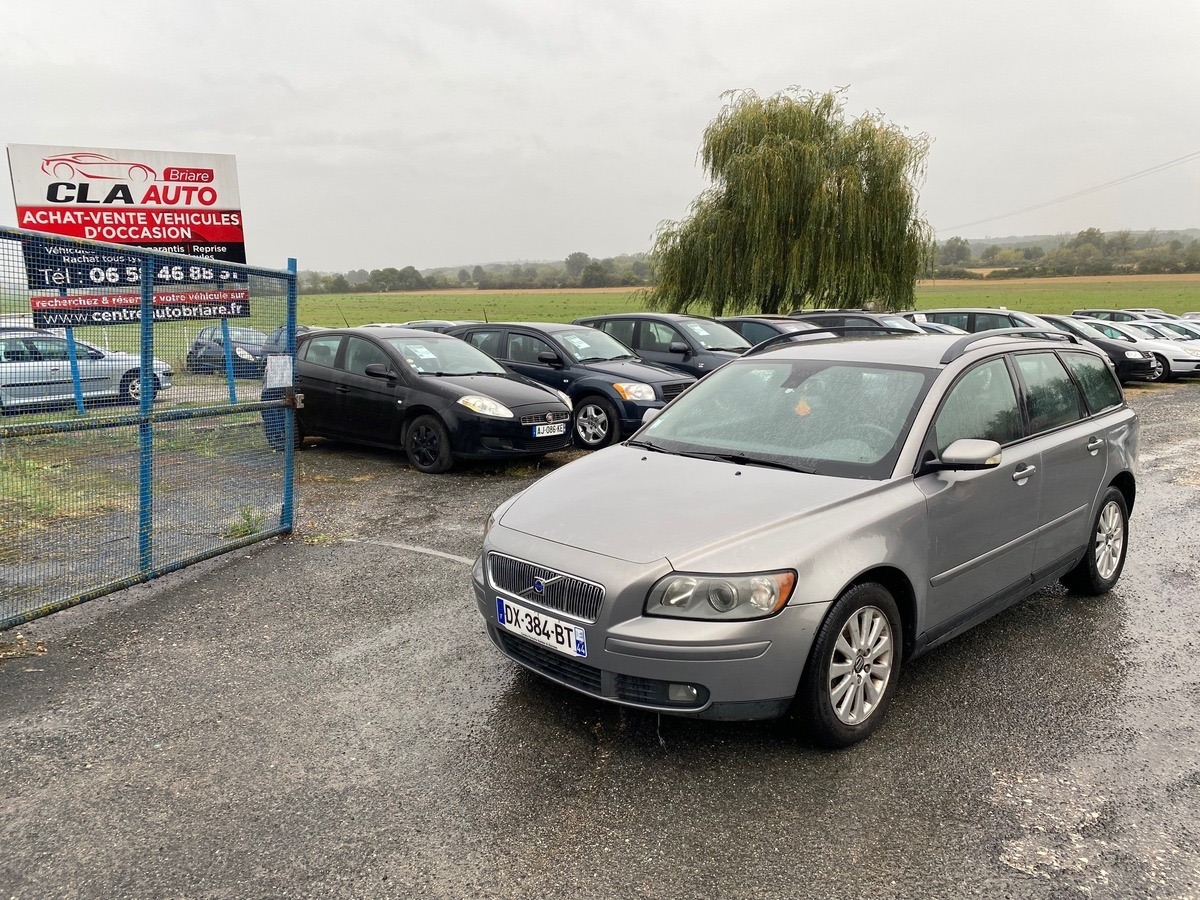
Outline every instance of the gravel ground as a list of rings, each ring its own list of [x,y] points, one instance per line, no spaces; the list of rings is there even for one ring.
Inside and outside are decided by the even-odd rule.
[[[1142,470],[1127,567],[1116,591],[1095,601],[1046,590],[905,668],[887,723],[869,742],[838,754],[811,750],[788,723],[734,724],[655,719],[560,690],[508,663],[488,644],[470,596],[469,567],[490,509],[546,469],[468,466],[441,477],[420,477],[392,455],[321,443],[300,454],[300,513],[296,535],[246,549],[0,635],[0,897],[657,897],[1200,897],[1200,638],[1196,633],[1200,511],[1200,387],[1183,383],[1129,391],[1142,419]]]

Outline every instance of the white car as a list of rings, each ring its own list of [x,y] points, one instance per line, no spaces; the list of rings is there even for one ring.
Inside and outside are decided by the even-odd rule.
[[[67,339],[46,331],[34,329],[20,330],[6,329],[0,332],[0,411],[26,406],[70,402],[75,396]],[[82,397],[86,400],[114,399],[120,402],[137,403],[141,400],[140,356],[125,352],[107,350],[76,340],[76,355]],[[156,358],[153,364],[154,377],[153,394],[171,387],[173,373],[169,365]]]
[[[1190,341],[1172,340],[1165,337],[1153,338],[1144,332],[1132,327],[1132,323],[1117,323],[1094,319],[1087,319],[1088,324],[1110,338],[1129,343],[1132,349],[1152,353],[1156,361],[1154,370],[1147,380],[1156,382],[1173,379],[1182,375],[1200,372],[1200,350]]]

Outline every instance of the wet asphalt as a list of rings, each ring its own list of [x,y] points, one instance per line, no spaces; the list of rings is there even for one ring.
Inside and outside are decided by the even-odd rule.
[[[0,635],[0,898],[485,897],[677,898],[1200,897],[1200,383],[1130,390],[1142,422],[1142,463],[1127,566],[1115,591],[1097,600],[1046,590],[905,667],[885,726],[865,744],[834,754],[811,749],[795,723],[703,723],[634,713],[559,689],[505,661],[488,643],[470,595],[469,570],[489,510],[540,474],[531,467],[468,466],[441,477],[422,477],[389,454],[319,443],[300,454],[300,515],[296,535],[240,551]]]

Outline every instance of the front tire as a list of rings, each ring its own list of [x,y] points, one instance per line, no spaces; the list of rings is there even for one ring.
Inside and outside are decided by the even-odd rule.
[[[1169,380],[1172,377],[1169,363],[1165,357],[1159,354],[1154,354],[1154,367],[1146,378],[1146,380],[1152,383],[1157,383]]]
[[[902,657],[902,634],[899,610],[891,593],[879,583],[866,583],[851,586],[836,601],[817,633],[801,680],[796,706],[814,743],[827,748],[842,748],[866,739],[880,726],[893,695]]]
[[[574,437],[581,447],[591,450],[610,445],[620,437],[620,426],[615,407],[607,399],[597,396],[591,396],[582,400],[575,410],[574,417]]]
[[[1100,596],[1110,591],[1121,575],[1128,547],[1128,509],[1123,493],[1111,486],[1105,493],[1093,524],[1088,548],[1083,558],[1076,567],[1060,579],[1061,583],[1074,593],[1089,596]]]
[[[421,472],[429,474],[440,474],[450,469],[453,464],[453,459],[448,432],[445,426],[437,416],[427,414],[419,417],[412,422],[405,434],[404,445],[410,463]]]

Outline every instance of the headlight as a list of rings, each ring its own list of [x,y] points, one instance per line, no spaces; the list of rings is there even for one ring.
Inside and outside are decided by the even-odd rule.
[[[744,575],[708,575],[677,573],[667,576],[654,585],[647,598],[645,609],[646,615],[709,620],[740,620],[762,618],[778,612],[789,600],[797,577],[793,570],[783,571]]]
[[[511,410],[493,399],[478,395],[469,395],[458,399],[457,403],[461,404],[479,414],[487,416],[502,418],[514,418]]]
[[[564,393],[555,389],[554,392],[562,402],[566,405],[569,410],[573,410],[573,404],[571,399]]]
[[[1146,357],[1141,351],[1131,350],[1124,351],[1124,356],[1129,359],[1142,359]]]
[[[618,392],[623,399],[632,400],[653,401],[655,397],[653,388],[649,385],[635,382],[618,382],[613,385],[614,389]]]
[[[1181,348],[1187,353],[1194,356],[1200,356],[1200,350],[1189,346],[1185,346]]]

